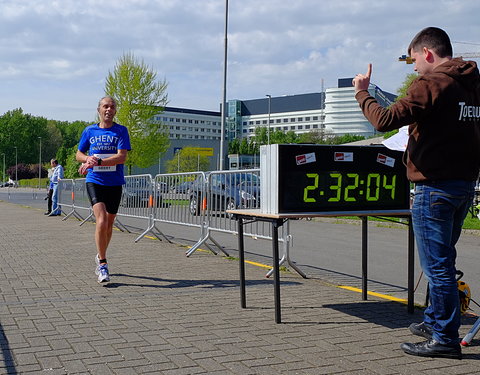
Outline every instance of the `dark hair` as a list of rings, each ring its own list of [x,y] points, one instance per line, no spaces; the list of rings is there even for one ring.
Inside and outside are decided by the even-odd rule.
[[[58,164],[58,160],[56,159],[51,159],[51,163],[58,165],[56,164]]]
[[[427,27],[419,32],[413,39],[408,48],[408,52],[410,56],[412,50],[418,52],[421,48],[425,47],[434,51],[441,58],[450,56],[451,57],[453,56],[453,52],[451,43],[448,34],[443,30],[439,28],[433,27]]]

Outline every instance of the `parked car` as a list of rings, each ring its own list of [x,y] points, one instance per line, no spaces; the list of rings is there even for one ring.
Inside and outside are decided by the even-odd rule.
[[[121,205],[124,207],[148,207],[150,203],[155,207],[162,207],[163,198],[162,193],[167,192],[168,190],[168,185],[163,182],[157,182],[155,191],[151,191],[149,185],[143,181],[137,181],[132,184],[127,183],[124,188],[122,198]]]
[[[173,191],[176,193],[180,194],[184,194],[189,193],[189,191],[193,184],[193,181],[185,181],[183,182],[178,184],[173,187]]]
[[[225,210],[248,208],[259,208],[260,190],[259,177],[251,173],[246,173],[240,173],[213,174],[204,181],[202,177],[197,178],[192,184],[189,195],[189,210],[192,215],[199,215],[203,207],[212,211],[224,212]],[[210,184],[206,183],[210,180]]]

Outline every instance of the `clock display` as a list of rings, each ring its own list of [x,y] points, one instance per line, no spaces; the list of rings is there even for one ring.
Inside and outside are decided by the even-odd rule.
[[[271,166],[267,167],[261,166],[262,186],[266,176],[267,186],[271,182],[267,190],[276,190],[268,208],[269,212],[284,213],[298,212],[373,211],[400,210],[410,209],[409,187],[405,167],[402,162],[402,152],[390,150],[383,146],[341,146],[319,145],[270,145]],[[261,160],[268,161],[268,157]]]

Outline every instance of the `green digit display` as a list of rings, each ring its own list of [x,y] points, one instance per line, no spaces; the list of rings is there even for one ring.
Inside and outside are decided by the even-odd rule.
[[[369,201],[378,201],[379,197],[380,189],[380,174],[376,173],[372,173],[367,175],[367,189],[366,200]],[[372,189],[372,182],[374,186],[373,189]],[[373,195],[371,190],[374,190],[374,191]]]
[[[355,202],[357,198],[349,196],[349,192],[352,190],[355,190],[359,185],[359,175],[355,173],[348,173],[346,177],[353,178],[355,183],[347,185],[344,192],[344,200],[348,202]]]
[[[313,178],[315,180],[314,181],[313,185],[308,185],[310,186],[305,187],[303,197],[304,202],[308,203],[311,202],[316,202],[316,199],[312,197],[309,197],[309,192],[318,188],[319,175],[314,173],[309,173],[305,175],[309,178]]]
[[[390,196],[392,200],[395,199],[395,195],[396,179],[396,175],[393,175],[392,178],[391,184],[387,184],[387,177],[385,174],[383,177],[383,188],[387,190],[390,190]]]
[[[339,173],[330,173],[330,177],[338,179],[336,185],[330,185],[330,190],[336,191],[336,196],[328,199],[329,202],[339,202],[341,198],[341,191],[342,179],[342,175]]]

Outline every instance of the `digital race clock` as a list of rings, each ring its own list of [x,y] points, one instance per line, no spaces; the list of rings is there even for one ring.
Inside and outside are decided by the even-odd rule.
[[[391,150],[381,145],[368,146],[311,145],[284,144],[261,146],[261,212],[278,214],[285,213],[342,212],[373,211],[389,211],[410,209],[409,184],[407,179],[405,167],[402,162],[402,152]]]

